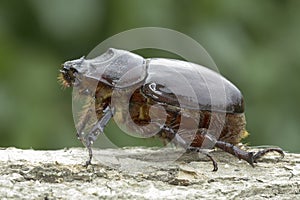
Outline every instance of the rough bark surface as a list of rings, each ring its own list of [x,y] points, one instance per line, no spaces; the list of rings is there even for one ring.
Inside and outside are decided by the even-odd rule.
[[[267,155],[253,168],[244,161],[240,161],[232,156],[220,151],[215,151],[210,154],[218,161],[219,168],[218,172],[212,172],[212,163],[206,158],[193,154],[186,154],[173,163],[170,155],[179,150],[170,149],[158,150],[160,149],[135,147],[136,148],[110,149],[94,149],[95,158],[92,166],[86,167],[82,165],[87,158],[87,151],[82,148],[76,148],[61,150],[49,151],[24,150],[13,148],[4,148],[0,150],[0,199],[7,199],[247,199],[300,199],[300,154],[287,153],[284,159],[278,159],[279,155],[271,153]]]

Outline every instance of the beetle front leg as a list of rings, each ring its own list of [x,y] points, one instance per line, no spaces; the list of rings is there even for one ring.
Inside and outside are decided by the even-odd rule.
[[[76,126],[77,132],[76,134],[77,138],[81,140],[82,142],[82,138],[81,134],[85,128],[91,118],[93,113],[93,109],[90,107],[94,106],[94,103],[95,102],[91,101],[86,104],[88,105],[84,107],[82,112],[81,114],[81,118],[79,120],[78,124]]]
[[[103,111],[104,114],[102,118],[95,124],[90,132],[86,135],[85,140],[85,145],[87,148],[89,152],[89,159],[87,160],[85,165],[87,166],[91,164],[91,162],[93,155],[92,150],[92,146],[94,142],[97,138],[100,133],[103,133],[105,127],[109,121],[113,116],[114,109],[107,106]]]

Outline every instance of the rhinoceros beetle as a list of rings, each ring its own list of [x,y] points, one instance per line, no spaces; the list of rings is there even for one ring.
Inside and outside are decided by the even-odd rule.
[[[219,74],[205,67],[189,62],[178,60],[159,58],[150,58],[146,59],[132,52],[110,48],[103,54],[92,59],[87,59],[83,57],[79,59],[65,62],[61,68],[59,78],[65,87],[73,86],[80,89],[82,95],[90,95],[94,100],[92,106],[96,113],[97,120],[92,126],[89,132],[84,134],[82,130],[88,125],[91,113],[90,108],[86,111],[77,127],[77,136],[89,150],[89,159],[86,164],[91,164],[92,154],[92,145],[99,133],[103,133],[104,128],[112,117],[117,118],[125,124],[130,121],[139,127],[151,124],[156,125],[155,118],[160,116],[150,115],[150,108],[155,105],[160,105],[166,112],[165,121],[162,125],[158,124],[159,130],[155,135],[166,141],[171,141],[189,151],[202,152],[212,160],[215,172],[218,168],[217,163],[211,155],[202,150],[208,140],[214,146],[239,158],[246,161],[253,166],[258,159],[269,152],[277,152],[284,156],[283,150],[279,148],[266,148],[255,153],[243,150],[236,145],[247,136],[243,96],[236,86]],[[137,128],[136,131],[143,135],[147,135],[149,131]],[[122,100],[122,96],[129,95],[127,102]],[[114,92],[116,103],[112,104]],[[183,118],[185,122],[180,129]]]

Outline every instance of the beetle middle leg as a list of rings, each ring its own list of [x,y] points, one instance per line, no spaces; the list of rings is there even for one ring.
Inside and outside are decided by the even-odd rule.
[[[208,149],[203,149],[199,147],[195,147],[189,146],[187,149],[187,151],[191,151],[195,152],[200,153],[206,156],[212,161],[213,165],[213,171],[217,171],[218,169],[218,165],[216,161],[213,157],[214,156],[211,156],[207,150]]]
[[[212,161],[213,165],[213,171],[217,171],[218,169],[218,165],[215,159],[211,156],[207,150],[208,149],[203,149],[200,147],[194,147],[189,144],[177,133],[171,128],[168,128],[165,124],[162,128],[162,130],[169,132],[174,136],[172,142],[176,144],[175,145],[183,147],[187,151],[191,151],[195,152],[200,153],[206,156]]]

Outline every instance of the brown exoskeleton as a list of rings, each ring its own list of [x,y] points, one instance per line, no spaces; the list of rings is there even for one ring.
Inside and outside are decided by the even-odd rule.
[[[165,110],[166,119],[163,125],[157,125],[161,129],[156,135],[167,141],[171,141],[190,151],[202,152],[212,160],[215,172],[218,168],[216,161],[206,152],[201,149],[205,147],[217,147],[247,162],[253,166],[258,159],[269,152],[274,151],[284,155],[283,150],[279,148],[266,148],[255,153],[242,150],[236,146],[241,140],[247,136],[243,97],[240,91],[229,81],[219,74],[205,67],[192,63],[177,60],[157,58],[147,59],[127,51],[114,49],[110,49],[105,53],[93,59],[81,59],[65,62],[61,70],[60,79],[63,85],[67,87],[74,86],[84,95],[88,95],[93,99],[91,107],[95,110],[88,108],[77,126],[78,136],[89,151],[89,159],[86,164],[91,164],[92,154],[92,145],[99,133],[103,133],[105,126],[113,116],[125,124],[131,121],[140,128],[150,124],[156,125],[153,119],[161,117],[159,109],[153,112],[151,117],[149,112],[152,106],[158,105]],[[89,133],[81,132],[89,122],[92,112],[95,112],[97,120]],[[135,132],[141,130],[140,134],[147,135],[151,130],[135,128]],[[121,99],[125,95],[129,96],[127,102]],[[115,104],[111,103],[113,94],[115,95]]]

